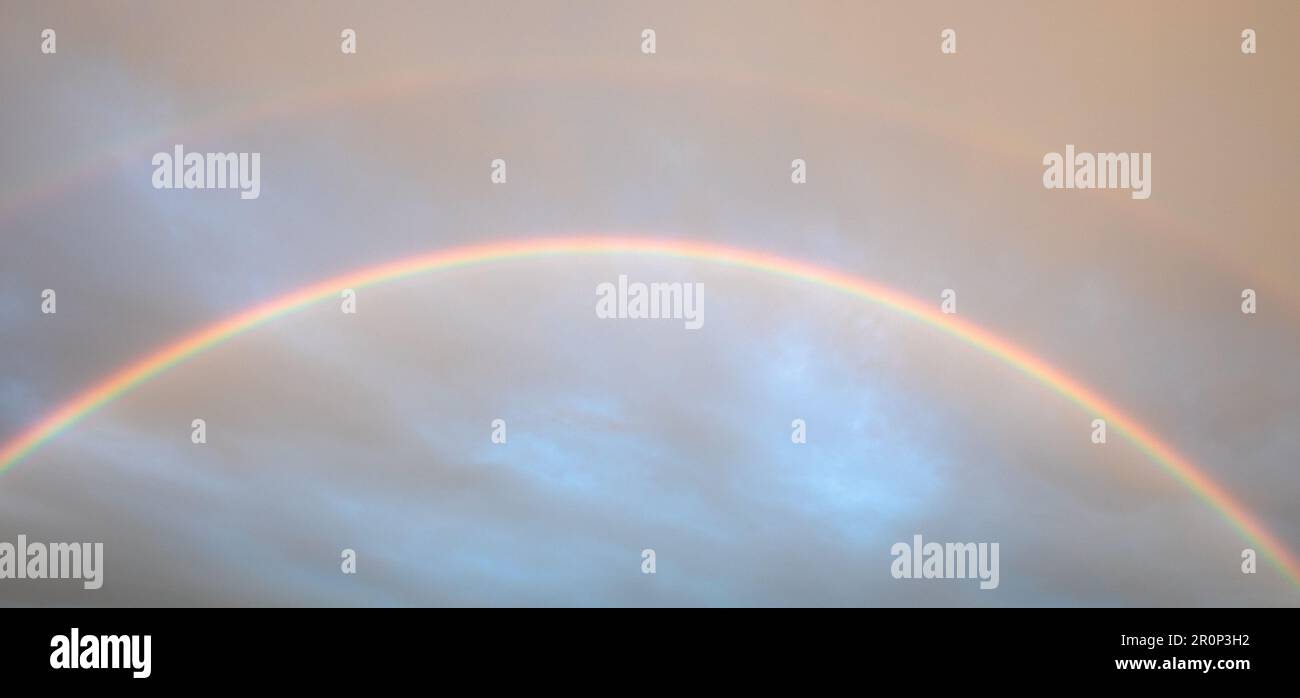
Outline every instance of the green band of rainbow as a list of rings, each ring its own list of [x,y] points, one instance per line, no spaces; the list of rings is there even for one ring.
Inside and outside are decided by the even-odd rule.
[[[361,288],[430,271],[511,259],[563,255],[630,253],[695,259],[779,275],[828,287],[871,301],[921,321],[994,356],[1043,383],[1093,415],[1106,419],[1110,430],[1119,432],[1219,513],[1294,584],[1300,588],[1300,566],[1294,554],[1226,490],[1146,428],[1087,387],[1023,349],[979,327],[894,290],[833,270],[758,252],[707,243],[631,237],[567,237],[510,241],[460,247],[402,259],[332,278],[295,291],[236,314],[185,337],[125,367],[80,394],[0,448],[0,473],[102,406],[188,358],[276,318],[338,294],[342,288]]]

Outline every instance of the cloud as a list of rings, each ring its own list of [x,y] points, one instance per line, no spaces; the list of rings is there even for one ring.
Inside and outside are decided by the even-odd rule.
[[[553,18],[463,8],[438,16],[438,41],[422,40],[402,6],[381,6],[359,26],[361,53],[345,64],[334,43],[342,13],[237,8],[207,17],[163,13],[147,27],[116,6],[74,18],[57,4],[6,32],[55,21],[60,28],[59,64],[9,47],[16,107],[0,117],[21,172],[58,172],[117,144],[116,156],[54,197],[4,209],[0,285],[0,439],[136,356],[215,319],[340,271],[456,244],[557,233],[641,232],[763,249],[857,273],[937,303],[941,289],[956,288],[961,315],[1025,346],[1124,407],[1223,483],[1287,541],[1300,541],[1294,508],[1297,400],[1295,283],[1279,266],[1296,245],[1278,225],[1288,205],[1264,180],[1295,181],[1285,163],[1259,169],[1206,166],[1262,148],[1269,133],[1242,135],[1231,153],[1202,140],[1207,128],[1245,109],[1182,113],[1168,129],[1124,119],[1107,105],[1146,78],[1088,66],[1076,95],[1000,47],[976,45],[995,21],[971,16],[957,64],[917,55],[913,74],[860,58],[915,49],[912,41],[812,19],[821,39],[803,37],[781,6],[761,7],[734,26],[707,8],[672,6],[661,16],[658,64],[632,53],[643,17],[602,5],[573,26]],[[0,479],[0,534],[106,542],[105,588],[3,581],[4,604],[1185,605],[1292,605],[1296,592],[1266,565],[1255,578],[1238,572],[1242,542],[1220,517],[1121,438],[1099,448],[1088,441],[1091,416],[1022,374],[938,331],[830,290],[714,264],[621,256],[504,261],[359,290],[356,316],[328,301],[250,332],[177,367],[70,429]],[[1070,141],[1155,146],[1155,196],[1145,203],[1107,192],[1044,192],[1035,156]],[[203,149],[263,152],[262,198],[243,202],[229,192],[157,191],[148,186],[149,158],[178,127]],[[596,285],[618,277],[706,284],[706,327],[686,333],[678,322],[600,321],[593,312]],[[999,541],[1002,585],[991,593],[968,581],[891,579],[889,547],[918,533],[933,541]],[[1255,224],[1220,233],[1219,209],[1190,171],[1237,174],[1222,190],[1240,196]],[[192,131],[185,124],[267,100],[288,106]],[[1154,81],[1154,113],[1168,115],[1189,97]],[[434,75],[416,90],[363,90],[409,72]],[[1239,288],[1269,288],[1257,317],[1237,312]],[[1195,78],[1229,90],[1237,68],[1221,67]],[[1047,43],[1064,29],[1030,24],[1024,41]],[[789,184],[789,160],[808,159],[809,184]],[[507,158],[510,183],[492,186],[487,163]],[[41,289],[58,289],[58,315],[39,314]],[[340,89],[327,100],[294,98],[336,79]],[[192,418],[208,420],[209,443],[189,443]],[[339,572],[342,549],[358,551],[358,575]],[[641,575],[641,549],[657,550],[658,574]],[[790,443],[792,419],[808,421],[808,444]],[[507,420],[508,443],[490,443],[490,422]],[[884,11],[903,25],[932,33],[927,23]],[[1160,67],[1159,47],[1130,47]],[[6,194],[31,184],[3,174]],[[1274,109],[1296,114],[1296,100],[1282,97]],[[97,12],[113,30],[89,32]]]

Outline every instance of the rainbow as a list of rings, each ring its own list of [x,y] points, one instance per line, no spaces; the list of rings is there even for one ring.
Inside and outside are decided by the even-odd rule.
[[[178,143],[194,145],[249,126],[311,113],[416,96],[436,90],[442,93],[514,84],[551,86],[604,84],[612,87],[673,85],[714,91],[719,85],[774,96],[814,107],[836,110],[924,131],[954,145],[1009,159],[1011,163],[1039,162],[1045,145],[1026,138],[1022,131],[983,124],[978,133],[956,128],[940,115],[873,90],[862,93],[774,78],[772,74],[735,70],[709,71],[707,66],[660,64],[645,72],[554,57],[533,57],[523,64],[485,64],[477,60],[470,64],[440,65],[393,73],[364,83],[320,84],[247,103],[237,103],[187,124],[137,134],[0,197],[0,228],[13,223],[21,211],[51,202],[128,163],[147,158],[159,148],[169,149]],[[1184,218],[1171,208],[1147,201],[1143,206],[1124,209],[1124,214],[1146,220],[1145,231],[1164,236],[1184,250],[1191,243],[1206,262],[1258,280],[1294,310],[1300,301],[1289,282],[1267,268],[1250,268],[1235,250],[1209,247],[1210,236],[1185,234],[1202,223]],[[1121,206],[1126,199],[1108,196],[1099,200]]]
[[[895,290],[835,270],[756,251],[708,243],[636,237],[562,237],[508,241],[458,247],[410,257],[337,276],[297,290],[225,318],[161,348],[114,373],[77,396],[0,447],[0,473],[8,469],[93,412],[185,360],[277,318],[339,294],[343,288],[359,289],[427,272],[521,258],[628,253],[694,259],[776,275],[824,286],[867,300],[923,322],[1001,360],[1057,392],[1086,411],[1106,419],[1110,430],[1120,433],[1216,511],[1294,584],[1300,588],[1300,566],[1295,555],[1231,494],[1139,422],[1084,385],[1024,349],[973,324]]]

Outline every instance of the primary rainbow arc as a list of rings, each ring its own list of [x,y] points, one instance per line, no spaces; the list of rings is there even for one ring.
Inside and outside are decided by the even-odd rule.
[[[1106,419],[1110,430],[1120,433],[1218,512],[1294,584],[1300,588],[1300,564],[1294,554],[1250,512],[1224,488],[1145,427],[1086,386],[1018,346],[956,316],[949,315],[900,292],[842,272],[765,253],[709,243],[634,237],[566,237],[520,240],[465,246],[409,257],[334,277],[289,293],[233,315],[201,329],[138,360],[81,393],[0,447],[0,473],[6,470],[101,407],[184,360],[276,318],[338,294],[344,288],[356,289],[431,271],[511,259],[563,255],[631,253],[696,259],[770,273],[833,288],[884,306],[932,326],[998,358],[1049,387],[1092,414]]]

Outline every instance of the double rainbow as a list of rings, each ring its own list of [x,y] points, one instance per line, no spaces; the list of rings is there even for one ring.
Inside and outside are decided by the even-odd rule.
[[[509,241],[461,247],[414,256],[334,277],[260,304],[201,329],[130,364],[74,398],[0,447],[0,473],[6,470],[101,407],[187,359],[272,320],[339,294],[343,288],[358,289],[426,272],[514,259],[552,256],[627,253],[694,259],[773,274],[829,287],[878,304],[921,321],[994,356],[1044,384],[1093,415],[1106,419],[1110,430],[1121,434],[1219,513],[1294,584],[1300,587],[1300,563],[1290,550],[1225,489],[1145,427],[1092,390],[1018,346],[956,316],[949,315],[900,292],[841,272],[760,252],[707,243],[634,237],[564,237]]]

